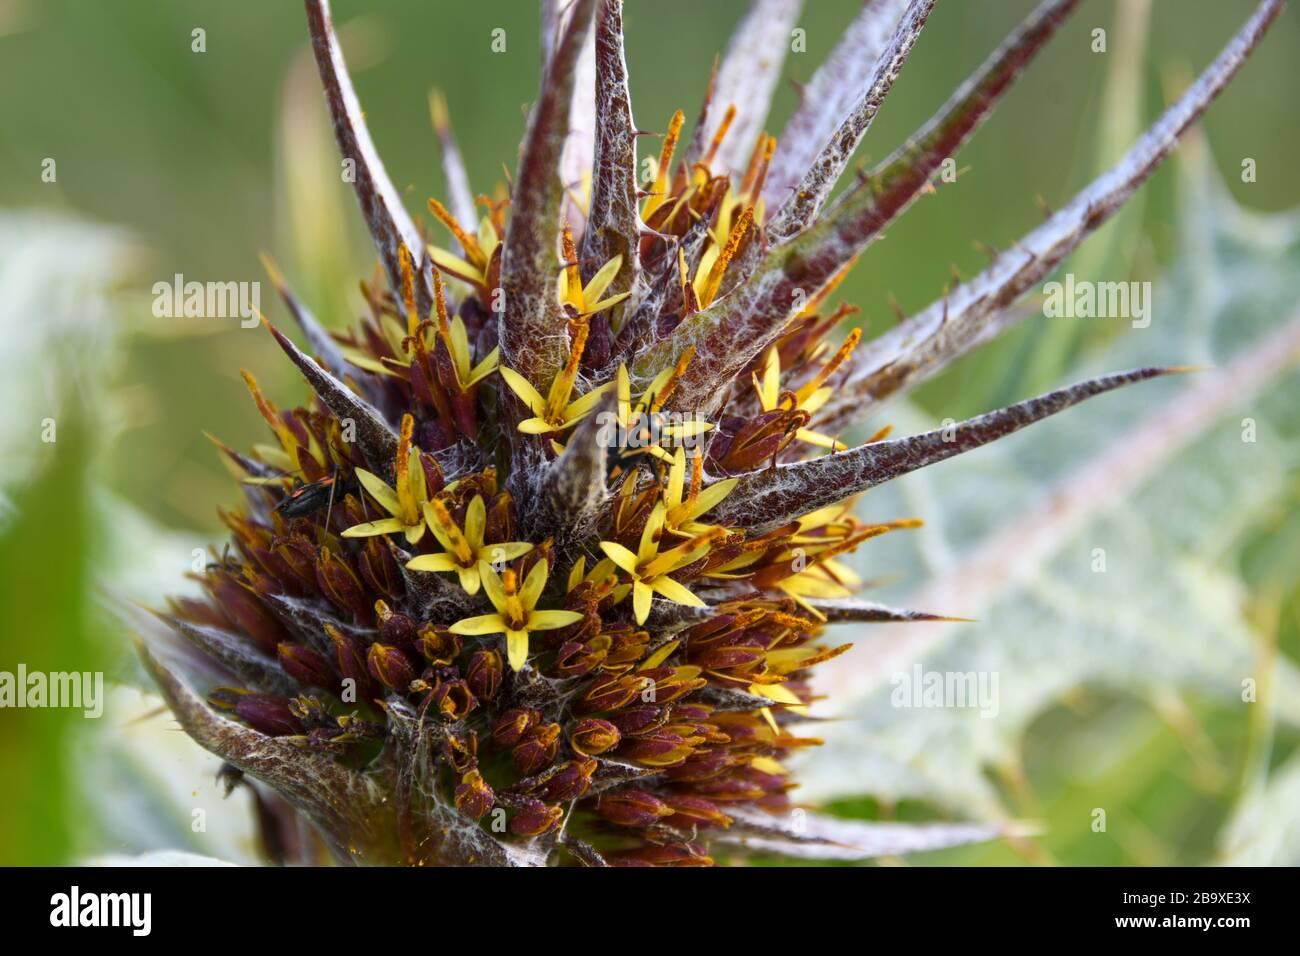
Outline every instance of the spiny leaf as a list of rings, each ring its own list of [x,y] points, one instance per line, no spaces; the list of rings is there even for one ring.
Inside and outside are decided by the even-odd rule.
[[[258,648],[246,635],[188,621],[166,614],[158,614],[159,618],[205,653],[221,663],[236,677],[247,685],[259,690],[284,695],[293,693],[295,685],[284,672],[279,662]]]
[[[934,5],[934,0],[912,0],[899,22],[888,45],[881,54],[860,98],[850,108],[834,133],[812,160],[792,193],[788,196],[768,227],[769,240],[777,243],[791,238],[812,223],[864,137],[911,51]]]
[[[1166,368],[1141,368],[1084,381],[953,425],[906,438],[877,442],[807,461],[789,463],[743,476],[733,492],[712,513],[712,520],[762,533],[816,510],[917,469],[977,448],[1094,396],[1133,383],[1179,370]]]
[[[288,286],[275,262],[268,255],[262,255],[262,263],[269,276],[304,335],[311,348],[328,369],[338,375],[342,375],[348,367],[338,345],[310,311]]]
[[[282,349],[297,366],[322,402],[341,420],[355,423],[357,444],[371,471],[390,479],[399,438],[378,411],[315,361],[301,352],[292,342],[263,318],[264,323]]]
[[[941,615],[896,608],[879,603],[855,599],[815,599],[809,601],[809,605],[826,617],[827,623],[875,623],[916,621],[937,622],[955,620]]]
[[[266,593],[258,596],[294,634],[319,652],[329,655],[333,653],[333,645],[326,632],[327,626],[349,635],[356,636],[372,632],[357,627],[337,617],[321,603],[282,594]]]
[[[575,0],[560,40],[546,68],[539,96],[530,116],[513,185],[511,213],[506,233],[501,268],[501,284],[505,302],[497,324],[502,364],[523,375],[543,390],[564,364],[567,348],[564,317],[555,289],[559,266],[557,242],[563,184],[557,174],[561,152],[568,134],[574,69],[591,25],[594,0]]]
[[[610,296],[631,290],[639,261],[637,244],[641,227],[637,207],[635,124],[632,115],[625,59],[621,0],[601,0],[597,13],[595,50],[596,54],[596,114],[600,119],[596,127],[591,203],[586,226],[582,234],[581,256],[584,278],[588,279],[602,264],[620,254],[623,258],[620,270],[606,291]]]
[[[382,811],[382,791],[363,776],[339,764],[326,753],[308,749],[288,738],[270,737],[213,712],[199,696],[149,649],[140,643],[138,650],[144,665],[156,681],[165,700],[188,735],[201,746],[251,776],[271,786],[316,825],[341,863],[355,863],[386,859],[386,845],[392,837],[379,829],[389,817]]]
[[[600,509],[607,497],[606,483],[608,447],[611,440],[606,433],[616,407],[616,396],[608,393],[594,411],[588,415],[568,437],[563,455],[548,464],[539,484],[538,500],[543,505],[539,513],[523,515],[535,537],[554,537],[561,547],[583,539],[594,531]]]
[[[795,858],[850,861],[930,851],[1023,834],[1028,828],[1012,824],[878,823],[846,820],[800,811],[797,818],[789,814],[778,816],[744,807],[727,808],[734,824],[717,837],[721,842],[735,843],[756,851],[764,851]]]
[[[803,7],[803,0],[752,0],[749,9],[734,31],[713,81],[706,115],[695,128],[687,150],[688,162],[696,162],[704,156],[730,106],[737,112],[716,155],[716,169],[742,174],[756,138],[762,129],[790,42],[791,31]]]
[[[978,276],[857,351],[850,375],[819,414],[816,427],[838,430],[873,410],[879,402],[934,375],[954,359],[993,338],[1027,314],[1008,311],[1010,305],[1045,276],[1117,210],[1148,177],[1238,71],[1281,10],[1285,0],[1264,0],[1240,31],[1193,84],[1130,149],[1116,166],[1095,180],[1043,224],[1016,243]]]
[[[868,89],[897,24],[910,0],[874,0],[863,3],[860,13],[846,29],[839,43],[802,89],[800,102],[779,136],[780,146],[770,165],[763,194],[769,209],[775,212],[786,199],[851,110],[863,91]]]
[[[404,245],[420,265],[415,292],[421,314],[427,313],[433,301],[430,267],[419,232],[403,206],[399,192],[389,178],[372,141],[333,26],[328,0],[305,0],[307,18],[313,49],[340,153],[354,164],[354,186],[361,209],[394,293],[400,296],[402,287],[399,250]]]
[[[1195,130],[1176,154],[1182,243],[1167,279],[1155,285],[1152,300],[1159,304],[1149,327],[1120,337],[1091,359],[1140,364],[1178,351],[1214,368],[1152,389],[1159,403],[1143,402],[1135,421],[1098,404],[1072,411],[1069,429],[1036,428],[980,454],[976,469],[940,468],[874,491],[867,500],[885,513],[925,501],[928,527],[917,536],[886,541],[875,557],[914,585],[899,602],[979,618],[962,627],[888,626],[819,674],[813,683],[839,721],[825,728],[826,744],[801,770],[812,800],[872,792],[885,800],[920,799],[979,815],[1003,815],[1006,796],[989,783],[989,770],[1023,755],[1037,779],[1035,720],[1045,711],[1094,687],[1128,700],[1186,693],[1228,721],[1300,722],[1300,676],[1292,659],[1272,653],[1257,608],[1269,605],[1270,579],[1290,580],[1276,561],[1256,561],[1262,537],[1279,555],[1294,546],[1296,523],[1276,521],[1294,499],[1297,447],[1286,439],[1300,384],[1295,365],[1300,353],[1300,223],[1292,213],[1268,215],[1241,209],[1216,180],[1204,136]],[[967,709],[898,710],[891,701],[897,676],[920,664],[926,672],[1000,672],[996,720]],[[1141,725],[1131,737],[1116,726],[1104,766],[1056,791],[1039,783],[1032,798],[1050,822],[1076,818],[1078,786],[1109,787],[1125,765],[1148,760],[1151,727]],[[1093,738],[1096,723],[1085,721],[1074,738],[1051,738],[1065,748]],[[1241,704],[1242,681],[1247,676],[1259,681],[1259,704]],[[905,426],[912,409],[903,402],[894,413]],[[1258,441],[1244,442],[1246,424],[1258,429]],[[1169,744],[1181,766],[1186,757],[1181,744]]]
[[[863,181],[845,193],[816,224],[789,241],[772,249],[747,281],[710,307],[683,320],[669,337],[645,352],[633,367],[638,384],[648,380],[657,369],[671,364],[690,347],[695,357],[678,386],[676,400],[680,406],[712,414],[731,383],[779,333],[791,315],[893,221],[924,188],[939,165],[971,135],[1018,76],[1077,5],[1078,0],[1047,0],[1010,36],[917,135]]]

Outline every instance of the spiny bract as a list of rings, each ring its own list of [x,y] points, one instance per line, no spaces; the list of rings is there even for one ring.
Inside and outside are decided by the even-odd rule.
[[[543,77],[508,193],[473,200],[440,97],[431,98],[450,197],[428,207],[450,239],[432,246],[408,216],[375,153],[324,0],[306,0],[307,21],[334,128],[384,271],[363,289],[371,314],[350,336],[328,335],[267,264],[314,357],[267,326],[317,394],[311,406],[281,411],[244,376],[275,441],[246,455],[220,447],[248,493],[248,511],[224,515],[234,541],[201,575],[206,599],[175,600],[162,616],[171,633],[141,651],[185,731],[224,760],[231,785],[250,776],[273,857],[307,860],[314,840],[345,862],[433,864],[709,864],[712,845],[863,856],[988,837],[988,828],[939,827],[873,843],[792,808],[786,756],[817,741],[794,732],[812,699],[808,670],[846,649],[820,643],[826,623],[934,619],[852,598],[856,577],[837,559],[872,538],[916,522],[863,524],[850,515],[850,498],[869,487],[1002,436],[1091,396],[1171,370],[1144,368],[1088,381],[938,431],[847,448],[837,437],[867,413],[1013,322],[1009,307],[1122,204],[1224,87],[1278,13],[1281,0],[1265,0],[1223,53],[1117,164],[977,276],[869,343],[835,334],[850,308],[827,309],[827,298],[859,255],[922,193],[1079,2],[1046,0],[914,137],[826,204],[929,17],[934,0],[870,0],[811,82],[779,141],[761,130],[800,2],[755,0],[716,69],[689,140],[678,112],[640,189],[619,0],[543,3]]]

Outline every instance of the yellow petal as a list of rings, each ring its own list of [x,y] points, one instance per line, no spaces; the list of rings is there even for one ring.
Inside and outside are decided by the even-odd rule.
[[[615,542],[607,542],[603,541],[599,543],[601,549],[613,563],[626,572],[635,576],[638,562],[637,556],[624,546]]]
[[[735,477],[716,482],[702,490],[694,503],[687,511],[686,520],[691,520],[705,514],[723,500],[735,487],[738,481]]]
[[[773,345],[768,351],[766,358],[762,383],[760,387],[760,400],[764,409],[772,409],[777,405],[780,389],[780,367],[779,350]]]
[[[846,588],[828,580],[806,574],[799,574],[780,582],[779,588],[793,596],[825,598],[838,598],[851,596],[851,592]]]
[[[471,501],[467,508],[464,533],[469,543],[471,550],[476,551],[482,547],[485,529],[486,507],[482,497],[476,495]]]
[[[613,280],[622,266],[623,256],[620,254],[611,259],[600,268],[583,289],[583,301],[588,302],[593,302],[597,300]]]
[[[407,562],[406,567],[410,570],[429,572],[446,572],[457,570],[458,566],[452,555],[445,553],[420,555]]]
[[[699,598],[683,585],[675,580],[665,576],[662,576],[653,580],[650,585],[653,590],[669,600],[679,604],[697,607],[706,607],[705,602]]]
[[[533,565],[525,579],[519,594],[520,599],[526,613],[531,612],[539,599],[546,582],[549,570],[547,561],[543,560]]]
[[[364,537],[375,536],[403,531],[405,527],[399,519],[393,518],[389,518],[355,525],[347,529],[342,533],[342,537]]]
[[[413,446],[410,450],[408,465],[408,485],[415,502],[420,503],[428,499],[426,477],[425,472],[421,461],[419,449]]]
[[[480,589],[481,581],[481,573],[477,563],[469,567],[458,567],[459,579],[462,589],[469,595],[476,595]]]
[[[664,494],[664,501],[669,508],[675,507],[681,503],[685,477],[685,450],[679,447],[674,453],[672,466],[669,471],[669,478]]]
[[[545,414],[546,407],[544,399],[535,387],[524,377],[512,369],[502,365],[499,370],[502,377],[511,389],[536,415],[541,416]]]
[[[626,427],[630,416],[630,377],[625,365],[620,363],[616,378],[619,423]]]
[[[598,404],[602,396],[612,387],[613,383],[607,383],[593,389],[567,405],[564,412],[566,420],[566,425],[571,424],[571,420],[575,420],[584,416]]]
[[[524,631],[511,631],[507,630],[507,657],[512,670],[518,672],[525,664],[528,652],[528,633]]]
[[[653,508],[642,534],[638,551],[638,559],[639,563],[647,562],[654,558],[658,551],[657,537],[662,530],[666,514],[666,508],[661,500]]]
[[[567,582],[566,591],[572,591],[582,580],[585,573],[585,556],[579,556],[577,560],[571,569]]]
[[[483,545],[477,552],[478,560],[486,562],[494,567],[522,556],[532,550],[533,545],[526,542],[506,542]]]
[[[830,449],[836,451],[848,451],[848,446],[844,443],[818,432],[801,428],[796,431],[796,436],[799,440],[816,446]]]
[[[506,594],[500,577],[492,566],[484,562],[481,562],[477,565],[482,582],[483,588],[489,599],[499,612],[503,613],[506,605]]]
[[[638,666],[637,670],[647,670],[655,668],[661,664],[677,649],[680,644],[680,640],[676,639],[669,641],[647,658]]]
[[[709,274],[721,251],[721,245],[715,241],[709,247],[701,257],[694,279],[692,283],[694,290],[702,305],[706,305],[703,295]]]
[[[491,353],[470,372],[467,381],[461,383],[463,388],[467,389],[485,378],[497,369],[499,361],[499,347],[493,349]]]
[[[393,489],[384,482],[379,477],[364,469],[355,468],[355,474],[362,485],[381,506],[392,515],[396,516],[401,514],[401,507],[396,494]]]
[[[533,612],[529,617],[527,626],[530,631],[548,630],[562,628],[581,621],[583,617],[581,613],[565,610],[542,610]]]
[[[556,426],[541,418],[534,417],[521,421],[518,426],[518,430],[522,433],[529,434],[540,435],[559,430]]]
[[[637,579],[633,584],[633,604],[635,619],[638,625],[643,624],[647,618],[651,607],[653,592],[650,586]]]
[[[662,435],[673,438],[694,437],[707,433],[715,426],[711,423],[698,418],[678,424],[665,425],[661,431]]]
[[[455,623],[449,628],[451,632],[462,635],[484,635],[508,631],[507,623],[497,614],[489,614],[464,619]]]
[[[804,410],[813,413],[819,410],[829,399],[835,390],[829,386],[823,386],[815,391],[812,395],[800,403],[799,407]]]
[[[750,684],[749,692],[780,703],[800,705],[804,702],[790,690],[779,684]]]
[[[490,257],[499,241],[494,225],[488,216],[483,216],[479,221],[477,236],[479,245],[486,257]]]
[[[584,580],[589,583],[594,583],[598,584],[612,577],[616,577],[617,566],[607,556],[598,561],[586,575]]]
[[[469,262],[445,250],[435,246],[429,245],[428,250],[433,261],[442,271],[459,279],[480,287],[484,285],[483,274]]]
[[[453,538],[448,532],[438,515],[427,500],[421,506],[428,526],[442,547],[449,552],[454,550]]]
[[[470,353],[467,332],[463,321],[459,316],[455,316],[449,324],[450,349],[456,369],[458,382],[464,387],[468,387],[468,383],[464,381],[469,370]]]
[[[346,361],[355,366],[364,370],[393,377],[399,377],[394,369],[377,360],[355,353],[344,352],[344,357]]]
[[[631,292],[626,292],[598,301],[591,305],[584,311],[583,315],[593,315],[608,309],[630,297]]]

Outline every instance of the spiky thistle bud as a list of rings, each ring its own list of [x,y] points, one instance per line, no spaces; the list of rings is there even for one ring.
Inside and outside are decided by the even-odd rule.
[[[247,456],[221,447],[246,488],[248,507],[229,517],[233,548],[205,574],[206,602],[175,602],[164,620],[206,660],[197,668],[151,644],[142,651],[181,725],[204,747],[284,797],[340,859],[354,862],[685,865],[711,862],[712,844],[763,845],[773,835],[845,848],[814,827],[791,826],[789,754],[817,742],[794,731],[811,701],[809,670],[845,649],[823,642],[827,623],[935,619],[858,600],[843,555],[914,520],[866,524],[851,515],[852,498],[867,488],[1013,432],[1089,397],[1170,371],[1148,367],[1084,382],[934,432],[848,447],[838,436],[884,399],[918,382],[1010,323],[1006,309],[1120,206],[1230,79],[1278,12],[1279,0],[1266,0],[1222,54],[1119,163],[973,279],[870,343],[835,331],[849,310],[825,305],[855,259],[924,191],[1079,2],[1046,0],[914,138],[825,205],[930,14],[933,0],[868,3],[777,139],[762,131],[785,21],[798,16],[795,0],[756,0],[715,72],[700,120],[686,139],[681,112],[669,119],[650,181],[640,188],[619,0],[580,0],[547,6],[544,72],[508,195],[473,202],[440,98],[434,112],[451,196],[428,207],[451,241],[428,246],[374,152],[324,0],[306,0],[308,26],[339,148],[356,166],[355,186],[383,271],[364,288],[371,314],[351,334],[329,335],[272,271],[309,351],[267,327],[316,394],[308,406],[280,410],[244,376],[276,444]],[[571,130],[589,131],[595,150],[571,170],[564,146]],[[583,50],[594,51],[595,89],[573,88]],[[967,827],[953,841],[989,835]]]

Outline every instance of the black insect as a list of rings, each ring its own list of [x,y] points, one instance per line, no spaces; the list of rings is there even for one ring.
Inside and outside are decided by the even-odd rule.
[[[353,480],[348,478],[340,479],[336,474],[310,483],[298,483],[283,500],[276,505],[274,511],[287,518],[299,518],[313,514],[331,505],[335,500],[353,489]]]

